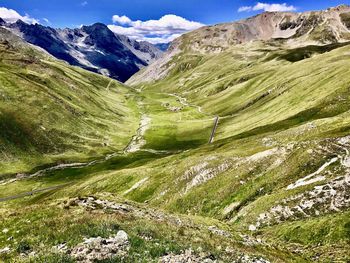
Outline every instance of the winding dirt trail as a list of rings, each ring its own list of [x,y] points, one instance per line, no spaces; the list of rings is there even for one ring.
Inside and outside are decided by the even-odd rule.
[[[142,113],[140,123],[135,135],[131,139],[127,146],[123,150],[112,153],[98,159],[87,162],[59,164],[54,166],[42,169],[32,174],[20,176],[16,178],[7,179],[0,181],[0,186],[2,186],[21,180],[33,178],[43,176],[48,173],[68,169],[76,169],[83,168],[97,164],[99,164],[119,155],[126,155],[130,153],[134,153],[140,151],[163,155],[180,153],[182,151],[153,150],[155,149],[142,149],[142,147],[146,145],[145,134],[149,128],[152,120],[149,116],[144,113]],[[66,184],[50,187],[35,190],[7,197],[0,198],[0,202],[7,201],[32,195],[36,193],[48,191],[63,188],[73,183]],[[212,116],[202,111],[202,107],[188,103],[186,98],[184,98],[176,94],[164,93],[159,93],[159,94],[176,97],[181,104],[186,107],[191,107],[195,108],[198,112],[207,116]],[[211,141],[213,140],[214,134],[217,127],[218,116],[214,116],[215,124],[210,140]],[[109,89],[114,80],[111,80],[105,89]],[[144,111],[140,109],[140,112]]]
[[[149,152],[153,154],[158,154],[162,155],[179,153],[179,151],[162,151],[150,149],[141,149],[146,143],[144,136],[149,127],[152,119],[145,114],[142,114],[140,123],[135,135],[131,139],[127,146],[123,150],[112,153],[98,159],[87,162],[73,163],[60,164],[45,168],[31,174],[23,175],[13,178],[7,179],[0,181],[0,186],[4,186],[15,182],[21,180],[33,178],[43,176],[48,173],[68,169],[76,169],[88,167],[94,165],[103,163],[114,157],[136,152],[141,151]],[[71,183],[66,184],[38,189],[32,191],[26,192],[11,196],[0,198],[0,202],[3,202],[16,199],[21,198],[42,192],[63,188],[66,186],[73,184]],[[113,81],[112,79],[106,87],[108,89]]]
[[[146,132],[149,128],[151,122],[151,118],[144,114],[145,115],[142,115],[140,124],[138,129],[136,133],[137,134],[133,136],[130,142],[126,148],[125,147],[124,153],[133,153],[141,150],[141,149],[146,143],[146,139],[145,141],[144,136]]]
[[[209,116],[210,115],[204,112],[203,111],[201,106],[196,105],[188,103],[187,99],[178,95],[174,93],[158,93],[160,94],[164,94],[170,96],[176,97],[181,104],[186,107],[191,107],[196,108],[198,112],[202,114],[207,115]]]

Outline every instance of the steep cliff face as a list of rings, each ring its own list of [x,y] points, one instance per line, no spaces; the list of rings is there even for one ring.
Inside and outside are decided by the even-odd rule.
[[[1,17],[0,20],[0,26],[7,24],[6,23]]]
[[[143,61],[148,64],[152,63],[161,57],[163,53],[163,51],[161,50],[156,46],[149,43],[150,42],[142,41],[138,42],[123,35],[117,35],[117,37],[120,41],[126,47],[139,58]]]
[[[0,21],[1,24],[23,38],[27,42],[40,47],[44,49],[55,57],[66,61],[70,64],[117,79],[121,81],[126,81],[129,77],[161,56],[162,52],[151,44],[146,42],[140,43],[136,41],[128,39],[127,37],[114,34],[106,25],[99,23],[74,29],[56,29],[37,24],[31,25],[19,20],[15,23],[7,25],[5,21]]]

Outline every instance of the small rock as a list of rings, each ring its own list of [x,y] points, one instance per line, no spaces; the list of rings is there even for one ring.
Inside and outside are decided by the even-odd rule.
[[[250,225],[249,227],[249,231],[256,231],[257,229],[255,225]]]
[[[127,242],[128,240],[128,236],[126,232],[122,230],[118,231],[118,232],[116,236],[116,239],[120,240],[122,242]]]
[[[217,235],[227,237],[231,237],[231,234],[228,232],[220,229],[215,226],[210,226],[209,225],[208,230]]]
[[[36,256],[36,252],[34,251],[31,252],[27,255],[30,257],[32,257]]]
[[[11,249],[8,247],[4,247],[6,248],[0,249],[0,256],[2,254],[6,254],[11,252]]]
[[[307,152],[308,154],[312,154],[313,153],[313,149],[308,149]]]
[[[68,248],[66,244],[67,243],[63,243],[61,244],[60,244],[56,246],[53,247],[53,249],[59,252],[64,252],[68,250]]]

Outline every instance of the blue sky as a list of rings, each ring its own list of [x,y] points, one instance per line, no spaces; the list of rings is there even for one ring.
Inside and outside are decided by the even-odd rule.
[[[130,34],[136,33],[135,38],[142,36],[147,40],[147,38],[160,38],[169,39],[173,38],[172,32],[158,31],[153,34],[149,29],[150,24],[154,28],[158,23],[167,26],[175,24],[180,27],[184,25],[183,31],[191,30],[203,24],[212,24],[231,21],[250,16],[268,9],[273,6],[279,8],[284,3],[287,10],[293,10],[300,11],[324,9],[331,6],[335,6],[343,3],[350,4],[350,0],[330,0],[326,1],[316,0],[286,0],[282,1],[274,0],[270,1],[232,0],[0,0],[0,7],[16,11],[19,15],[24,16],[30,21],[36,20],[40,23],[54,27],[77,27],[83,24],[91,24],[95,22],[102,22],[108,25],[114,26],[114,30]],[[137,21],[142,22],[154,19],[152,23],[144,24],[136,23]],[[159,22],[160,17],[170,14],[178,16],[169,16]],[[131,30],[131,28],[139,26],[142,31]],[[175,36],[181,34],[181,30],[176,30]],[[117,19],[125,15],[129,19]],[[185,24],[191,21],[198,23]],[[145,26],[147,26],[147,30],[143,31]],[[260,8],[256,6],[260,2]],[[111,20],[115,16],[114,22]],[[241,12],[237,11],[241,8]]]

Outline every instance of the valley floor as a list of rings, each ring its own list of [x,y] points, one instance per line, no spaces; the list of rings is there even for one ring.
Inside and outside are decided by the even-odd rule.
[[[222,196],[222,192],[203,191],[207,197],[202,196],[201,185],[230,170],[239,175],[238,167],[248,163],[258,166],[267,173],[290,154],[295,145],[289,149],[282,146],[262,146],[261,152],[242,157],[227,156],[217,149],[218,145],[208,145],[208,139],[212,131],[214,116],[209,116],[177,96],[144,91],[141,95],[138,103],[141,117],[138,129],[123,150],[88,163],[76,163],[47,168],[30,175],[15,179],[5,179],[0,186],[1,216],[0,255],[4,261],[45,262],[93,262],[92,257],[102,262],[189,262],[216,262],[303,262],[313,261],[316,257],[327,259],[340,260],[346,254],[345,243],[337,248],[323,244],[309,244],[307,249],[297,241],[285,243],[274,239],[281,234],[281,224],[275,228],[267,227],[257,231],[251,231],[252,224],[242,222],[237,224],[229,215],[241,204],[237,202],[226,205],[221,213],[213,214],[215,207],[205,212],[205,204],[215,201],[211,194]],[[302,230],[308,224],[321,224],[312,220],[308,222],[297,221],[301,226],[302,235],[307,235],[308,230]],[[346,220],[346,213],[327,222]],[[116,236],[126,232],[125,241],[120,241]],[[231,150],[226,149],[225,153],[239,150],[235,145]],[[243,178],[238,180],[238,184],[245,185]],[[271,137],[265,144],[275,143]],[[183,170],[183,179],[177,174]],[[194,190],[196,196],[190,199]],[[346,154],[341,160],[347,160]],[[171,190],[171,184],[177,185]],[[185,179],[185,185],[180,181]]]
[[[8,44],[1,44],[0,49],[7,57],[0,61],[0,79],[5,97],[0,105],[0,132],[1,151],[0,214],[0,260],[7,262],[275,262],[348,262],[350,245],[350,144],[349,45],[294,63],[283,59],[290,50],[276,50],[275,46],[261,47],[259,43],[254,46],[244,46],[208,57],[184,53],[166,79],[129,88],[106,78],[44,58],[33,61],[30,53],[19,59],[16,52],[8,52]],[[219,119],[213,142],[208,144],[216,115]],[[9,112],[15,105],[18,111]]]

